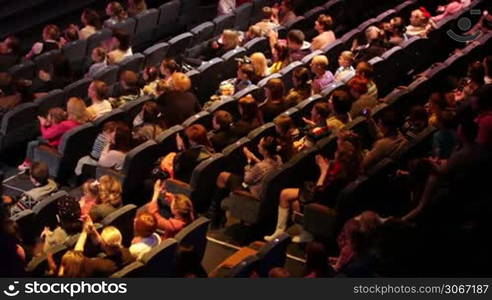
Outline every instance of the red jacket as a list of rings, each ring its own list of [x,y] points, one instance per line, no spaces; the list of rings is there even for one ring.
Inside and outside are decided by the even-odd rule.
[[[57,124],[47,127],[41,126],[41,130],[42,136],[45,140],[47,140],[49,145],[53,147],[57,147],[60,143],[61,138],[63,134],[72,129],[80,125],[81,124],[77,122],[72,120],[67,120],[65,121],[60,122],[62,123]]]

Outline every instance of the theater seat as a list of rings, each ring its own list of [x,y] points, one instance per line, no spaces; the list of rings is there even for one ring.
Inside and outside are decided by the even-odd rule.
[[[157,22],[159,17],[159,9],[152,8],[142,12],[135,16],[136,24],[135,30],[135,34],[133,38],[133,45],[138,48],[140,48],[144,45],[146,45],[153,41],[154,33],[157,26]]]
[[[283,233],[272,241],[267,243],[259,249],[256,255],[259,259],[257,269],[258,275],[261,277],[267,277],[270,270],[276,267],[284,267],[286,261],[287,247],[290,242],[290,235],[286,233]]]
[[[35,65],[37,70],[44,69],[46,70],[48,68],[52,65],[56,57],[60,55],[62,50],[56,49],[44,53],[37,56],[33,59],[33,61]]]
[[[236,77],[237,73],[238,65],[237,58],[243,58],[246,54],[246,49],[241,47],[239,47],[229,51],[222,56],[223,64],[222,62],[223,78],[226,79]]]
[[[337,234],[336,229],[336,211],[333,209],[318,203],[312,203],[304,206],[303,229],[313,235],[316,240],[327,242],[328,241],[332,241],[336,238]]]
[[[9,68],[8,72],[15,78],[28,79],[33,79],[35,75],[35,68],[36,68],[35,64],[31,61],[26,61]]]
[[[197,254],[201,261],[204,255],[207,243],[207,238],[206,236],[210,220],[204,217],[200,217],[184,228],[174,237],[178,242],[179,244],[188,245],[192,245]]]
[[[66,183],[72,174],[75,167],[78,161],[81,157],[89,154],[92,148],[92,144],[98,134],[97,127],[90,123],[86,123],[75,128],[69,131],[62,136],[60,144],[56,150],[48,146],[42,145],[37,147],[34,152],[34,159],[37,161],[42,161],[48,164],[51,176],[55,177],[59,183]]]
[[[171,58],[177,58],[181,56],[190,45],[193,39],[193,35],[191,33],[187,32],[176,36],[168,41],[169,45],[170,45],[167,56]]]
[[[129,124],[133,124],[133,121],[136,116],[140,113],[142,108],[145,103],[153,100],[155,99],[151,96],[141,96],[141,97],[135,100],[131,101],[128,102],[119,107],[124,113],[124,121],[125,121]]]
[[[27,245],[34,245],[41,232],[43,227],[38,226],[36,222],[36,215],[31,209],[27,209],[9,218],[16,223],[18,228],[17,232],[21,240],[22,244]]]
[[[192,45],[196,45],[201,43],[207,41],[213,37],[214,32],[215,28],[215,24],[212,22],[205,22],[199,25],[198,25],[189,31],[193,34],[193,40]]]
[[[26,268],[26,272],[30,275],[29,276],[38,278],[47,276],[47,271],[49,270],[48,259],[47,253],[42,255],[34,257],[28,264]],[[59,267],[63,255],[69,250],[66,246],[62,245],[58,245],[50,249],[50,254],[52,255],[55,262]]]
[[[213,115],[216,111],[222,110],[226,111],[230,113],[237,119],[239,118],[239,114],[237,100],[232,97],[230,97],[223,100],[214,102],[207,110],[209,113]]]
[[[143,53],[146,57],[145,64],[146,67],[153,66],[159,66],[160,64],[164,59],[165,58],[169,48],[169,44],[164,42],[163,43],[159,43],[152,46],[146,49]]]
[[[88,88],[92,81],[92,79],[88,78],[84,78],[70,84],[63,89],[65,96],[67,100],[71,97],[78,97],[82,99],[86,98],[88,92]]]
[[[200,112],[190,117],[182,123],[182,127],[186,128],[192,125],[197,124],[203,125],[206,129],[210,130],[214,129],[212,127],[212,115],[207,111],[200,111]]]
[[[91,55],[91,53],[88,54],[87,49],[87,40],[77,40],[67,44],[63,46],[62,51],[65,57],[69,60],[71,68],[76,72],[80,71],[84,62],[86,55]]]
[[[181,26],[178,21],[180,13],[180,8],[181,4],[179,0],[174,0],[169,2],[163,3],[159,8],[159,17],[157,26],[156,31],[156,38],[161,38],[172,34],[178,30]]]
[[[258,37],[249,41],[243,46],[246,50],[246,55],[250,56],[252,54],[256,52],[262,52],[266,56],[268,57],[270,53],[270,48],[268,39],[264,37]]]
[[[3,151],[22,142],[26,142],[32,140],[38,135],[39,129],[39,125],[36,121],[36,117],[38,114],[38,106],[34,103],[23,103],[5,113],[1,121],[0,134],[0,149]]]
[[[234,267],[226,272],[223,276],[223,277],[228,278],[249,278],[257,268],[259,262],[259,258],[254,255],[253,255],[246,258]]]
[[[120,68],[116,65],[110,65],[101,69],[95,73],[93,77],[95,80],[99,80],[104,82],[109,86],[115,84],[118,80],[118,76]]]
[[[213,34],[214,38],[222,34],[225,29],[230,29],[234,28],[235,17],[234,13],[229,13],[216,17],[213,21],[214,25],[215,23],[215,28]]]
[[[109,226],[113,226],[117,228],[121,233],[123,237],[123,246],[129,247],[134,236],[133,221],[135,217],[137,209],[137,206],[133,204],[128,204],[108,215],[100,222],[104,227]]]
[[[53,230],[58,226],[59,222],[57,218],[58,210],[58,200],[63,198],[69,196],[67,192],[63,191],[59,191],[49,196],[45,197],[32,208],[32,210],[36,215],[37,228],[42,229],[46,226]]]
[[[245,31],[248,29],[253,11],[253,4],[251,3],[245,3],[238,7],[234,10],[235,18],[234,26],[233,26],[236,30]]]
[[[213,58],[213,59],[203,64],[197,69],[200,73],[200,82],[195,86],[197,94],[202,102],[208,100],[218,89],[220,84],[224,79],[222,72],[222,66],[223,60],[220,58]]]
[[[63,90],[59,89],[56,89],[49,92],[49,93],[44,96],[35,99],[34,101],[38,106],[38,110],[41,116],[42,115],[47,115],[48,110],[52,108],[57,107],[65,108],[65,96]]]
[[[282,80],[286,91],[290,90],[293,86],[292,77],[295,70],[305,65],[303,63],[299,61],[296,61],[291,63],[288,66],[283,68],[280,72],[282,76]]]
[[[118,64],[120,68],[120,72],[127,70],[130,70],[138,74],[142,68],[144,63],[145,57],[142,53],[137,53],[133,55],[128,57],[127,57],[120,62]]]
[[[178,244],[176,240],[171,238],[168,238],[160,243],[159,245],[154,247],[147,253],[143,257],[141,261],[143,265],[139,274],[141,274],[145,277],[162,277],[160,278],[172,277],[175,275],[176,261],[176,253]]]
[[[145,277],[145,275],[143,271],[144,264],[138,261],[131,263],[120,270],[114,273],[109,277],[111,278],[132,278]]]

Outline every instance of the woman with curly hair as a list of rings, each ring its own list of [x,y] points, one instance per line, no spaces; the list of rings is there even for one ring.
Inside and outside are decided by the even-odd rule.
[[[122,206],[122,186],[120,180],[112,176],[104,175],[98,181],[98,187],[99,199],[101,204],[94,205],[90,211],[90,215],[93,221],[97,222],[101,220],[105,217],[118,209]]]

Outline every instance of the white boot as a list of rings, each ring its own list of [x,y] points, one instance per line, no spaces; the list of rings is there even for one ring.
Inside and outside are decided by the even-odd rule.
[[[289,213],[289,209],[287,208],[283,208],[279,206],[278,209],[278,214],[276,230],[275,231],[272,235],[266,236],[263,238],[267,241],[271,241],[278,237],[280,235],[286,230],[288,217]]]
[[[302,230],[300,234],[293,237],[292,240],[293,243],[306,243],[311,241],[315,239],[314,238],[311,233],[308,232],[303,229]]]

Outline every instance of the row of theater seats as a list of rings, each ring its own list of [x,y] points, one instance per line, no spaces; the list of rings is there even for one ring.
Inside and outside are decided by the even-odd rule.
[[[360,178],[348,186],[341,192],[332,208],[313,203],[305,206],[303,222],[305,229],[321,240],[329,240],[335,238],[336,234],[347,219],[365,210],[370,209],[386,216],[391,215],[400,215],[405,212],[401,209],[406,207],[405,198],[392,184],[391,180],[397,169],[404,167],[411,158],[423,157],[428,154],[431,146],[431,139],[436,128],[428,127],[396,157],[384,159],[370,171],[367,175]],[[469,45],[461,52],[451,56],[443,62],[431,67],[424,72],[425,76],[418,78],[405,88],[395,90],[386,98],[388,105],[381,109],[393,109],[397,111],[408,111],[412,105],[424,105],[430,94],[438,88],[445,77],[450,75],[465,76],[468,63],[479,60],[492,51],[492,33],[484,36],[479,40]]]

